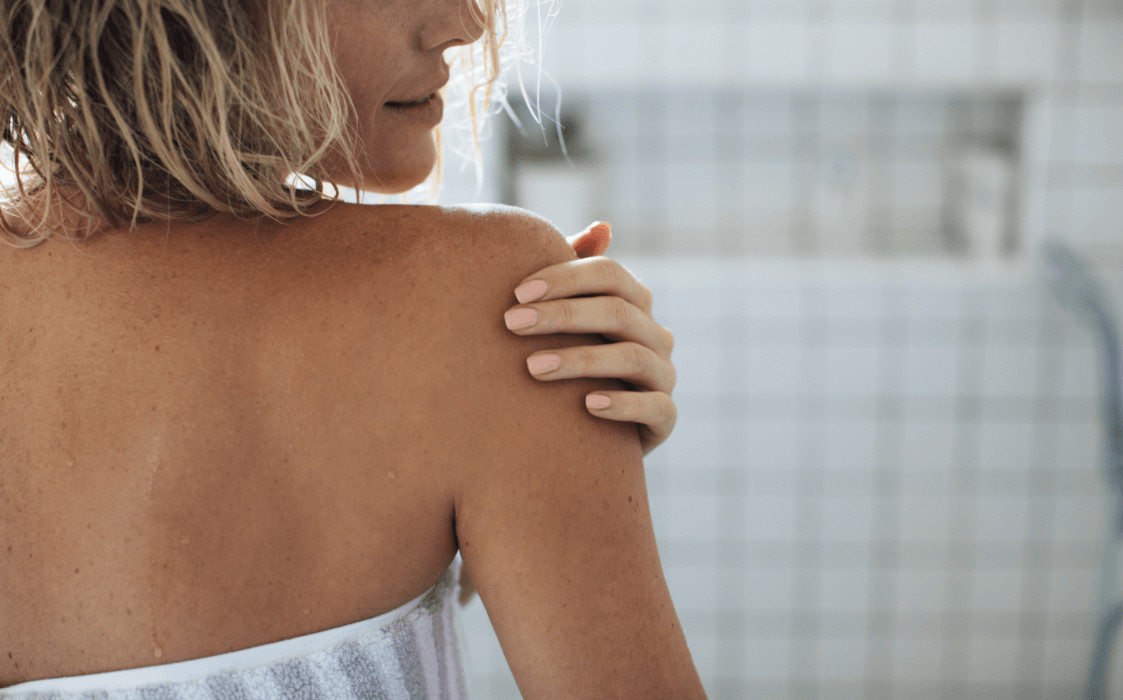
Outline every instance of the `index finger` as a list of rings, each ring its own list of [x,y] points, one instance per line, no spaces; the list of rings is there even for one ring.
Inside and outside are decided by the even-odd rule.
[[[600,256],[551,265],[524,279],[516,290],[516,297],[521,304],[533,302],[581,296],[608,295],[618,296],[647,314],[651,315],[652,295],[650,289],[643,284],[627,269],[611,258]],[[531,285],[532,282],[544,282],[546,289],[544,294],[536,294],[542,290],[542,285]]]

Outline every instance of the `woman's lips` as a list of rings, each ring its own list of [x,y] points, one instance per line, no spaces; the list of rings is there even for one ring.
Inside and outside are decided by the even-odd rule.
[[[418,123],[434,126],[438,125],[443,118],[444,102],[439,94],[435,93],[422,102],[413,104],[388,102],[384,105],[389,112]]]
[[[385,104],[396,107],[405,107],[414,106],[425,103],[433,97],[435,93],[421,99],[404,102],[389,102]]]

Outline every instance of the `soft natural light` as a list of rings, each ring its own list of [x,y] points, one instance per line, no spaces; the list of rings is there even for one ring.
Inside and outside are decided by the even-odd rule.
[[[0,145],[0,184],[5,188],[13,187],[16,183],[14,168],[14,151],[6,142]]]

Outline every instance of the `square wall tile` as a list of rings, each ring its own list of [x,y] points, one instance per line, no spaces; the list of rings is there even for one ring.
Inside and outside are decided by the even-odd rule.
[[[1082,688],[1092,659],[1092,644],[1090,630],[1087,638],[1053,638],[1045,640],[1045,651],[1043,665],[1043,675],[1046,682],[1074,689]]]
[[[1104,186],[1075,189],[1071,193],[1072,202],[1071,217],[1071,239],[1078,247],[1083,242],[1111,241],[1119,239],[1123,210],[1123,184],[1113,184]]]
[[[790,676],[791,662],[791,645],[787,638],[782,637],[776,638],[751,638],[743,642],[745,650],[744,660],[740,672],[741,677],[747,680],[785,680]]]
[[[973,24],[957,22],[922,21],[915,26],[914,60],[917,78],[923,82],[940,84],[961,81],[971,81],[975,68],[975,28]]]
[[[766,396],[779,395],[790,396],[799,393],[802,373],[801,369],[802,353],[796,349],[778,346],[762,348],[746,348],[742,360],[745,364],[748,381],[747,393],[756,396]]]
[[[817,666],[819,677],[824,680],[858,680],[864,678],[866,659],[866,641],[863,637],[856,635],[854,639],[820,639],[817,645]]]
[[[906,375],[903,390],[911,394],[931,396],[946,396],[955,395],[959,389],[959,363],[960,349],[955,347],[928,347],[911,345],[907,348],[906,361]]]
[[[974,537],[978,542],[989,543],[1020,543],[1027,539],[1029,528],[1029,502],[1026,497],[1008,496],[981,496],[974,500],[975,512]]]
[[[743,535],[745,541],[759,543],[788,543],[793,541],[797,532],[797,502],[794,496],[779,495],[767,496],[750,496],[745,498],[744,509],[746,529]]]
[[[729,66],[724,58],[722,41],[716,40],[713,24],[699,22],[696,16],[689,22],[670,22],[666,28],[667,34],[666,55],[675,59],[667,61],[668,70],[663,79],[685,81],[703,81],[727,76],[714,75],[714,66]],[[735,71],[728,71],[731,76]]]
[[[860,471],[873,470],[878,466],[879,428],[878,423],[832,421],[825,426],[823,436],[823,461],[825,469],[829,471]]]
[[[914,543],[932,543],[948,541],[951,533],[951,520],[953,514],[949,495],[937,494],[930,494],[926,496],[907,496],[901,497],[896,536],[904,546]]]
[[[779,613],[793,610],[793,598],[794,582],[797,571],[790,567],[777,568],[771,567],[754,567],[744,569],[738,580],[743,589],[742,599],[738,602],[741,609],[751,612],[762,612]]]
[[[1035,437],[1041,426],[1026,422],[996,422],[988,424],[979,434],[979,470],[985,472],[1021,471],[1029,472],[1036,466],[1035,457],[1036,442]]]
[[[755,420],[746,422],[743,435],[744,455],[743,468],[749,471],[781,471],[794,474],[800,465],[802,457],[802,443],[806,431],[804,423],[796,421],[766,421]]]
[[[719,502],[715,494],[699,494],[677,493],[670,496],[668,517],[663,530],[673,541],[694,542],[712,542],[717,540],[721,535]]]
[[[819,607],[822,611],[865,614],[869,607],[870,573],[868,569],[832,569],[824,569],[819,576]]]
[[[1079,543],[1093,544],[1098,547],[1103,541],[1108,529],[1107,518],[1109,511],[1106,493],[1093,495],[1081,496],[1056,495],[1052,500],[1053,516],[1053,541],[1061,545]]]
[[[973,681],[1012,684],[1018,677],[1018,658],[1019,646],[1018,639],[1014,637],[1003,637],[1001,638],[974,638],[969,641],[970,652],[968,670],[968,678]]]
[[[1086,614],[1095,608],[1096,585],[1098,580],[1098,571],[1094,569],[1057,569],[1044,572],[1049,578],[1049,611],[1059,615]]]
[[[872,536],[874,500],[869,495],[864,496],[840,497],[828,497],[824,499],[821,512],[821,531],[819,536],[823,542],[832,543],[842,542],[861,543],[868,542]]]
[[[903,444],[902,448],[904,457],[902,471],[907,472],[932,470],[950,473],[954,469],[957,457],[956,453],[959,434],[958,427],[954,422],[915,421],[905,421],[901,428]]]
[[[1112,165],[1119,166],[1123,161],[1123,91],[1109,99],[1086,96],[1080,100],[1077,115],[1077,127],[1073,132],[1076,159],[1081,163]]]
[[[925,570],[902,570],[896,574],[896,609],[902,613],[942,613],[947,603],[948,576],[946,571],[936,568]]]
[[[997,77],[1001,80],[1043,85],[1056,76],[1060,43],[1060,28],[1056,23],[1044,21],[1009,21],[997,25]]]
[[[899,681],[912,682],[927,681],[933,683],[943,680],[942,655],[942,641],[938,639],[897,639],[894,645],[893,666],[893,677]],[[913,693],[903,693],[901,697],[916,697]]]
[[[812,33],[809,25],[803,22],[761,20],[753,22],[748,39],[747,58],[751,81],[767,84],[803,82],[812,76],[811,54]]]
[[[889,78],[891,54],[890,49],[891,27],[889,21],[873,21],[855,22],[841,21],[831,25],[827,33],[830,46],[828,57],[828,74],[832,79],[845,83],[870,84],[879,83]]]
[[[1090,14],[1081,24],[1078,45],[1078,74],[1080,81],[1088,83],[1104,83],[1118,85],[1123,83],[1123,74],[1118,67],[1123,64],[1123,22],[1119,18],[1107,19],[1097,17],[1095,13]]]
[[[1000,569],[980,568],[973,572],[972,578],[971,605],[974,610],[992,612],[1016,612],[1020,610],[1024,575],[1023,570],[1014,568]]]

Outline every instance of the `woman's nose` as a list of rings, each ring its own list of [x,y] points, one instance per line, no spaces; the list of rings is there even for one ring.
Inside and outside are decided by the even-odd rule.
[[[475,43],[484,35],[485,15],[475,0],[431,0],[431,15],[422,31],[421,38],[422,50],[445,49]],[[505,0],[494,0],[501,3]]]

